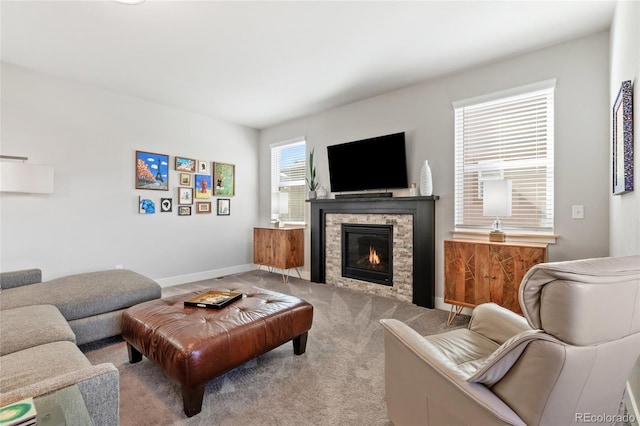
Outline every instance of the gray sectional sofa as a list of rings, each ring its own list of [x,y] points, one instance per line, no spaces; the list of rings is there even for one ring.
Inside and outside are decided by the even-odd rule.
[[[0,407],[33,396],[37,408],[63,407],[63,416],[75,418],[75,424],[91,423],[110,426],[119,424],[119,372],[112,363],[92,365],[77,346],[120,334],[121,315],[126,308],[145,301],[161,298],[161,288],[155,281],[129,270],[112,270],[72,275],[44,282],[39,269],[0,273]]]

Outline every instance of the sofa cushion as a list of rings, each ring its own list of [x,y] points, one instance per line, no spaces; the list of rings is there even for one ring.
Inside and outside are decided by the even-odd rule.
[[[2,374],[0,374],[0,393],[5,393],[18,388],[36,383],[48,378],[61,375],[92,366],[89,361],[74,343],[67,341],[60,341],[45,344],[15,352],[0,357],[0,364],[2,368]]]
[[[68,321],[100,314],[126,308],[148,300],[160,298],[161,288],[155,281],[135,272],[124,270],[109,270],[71,275],[35,284],[4,290],[0,302],[0,309],[6,309],[41,304],[45,301],[49,304],[55,305]]]
[[[56,307],[52,305],[35,305],[26,307],[4,310],[0,316],[0,356],[2,356],[28,348],[57,341],[63,341],[76,342],[75,334],[65,319]],[[2,370],[4,371],[4,364]]]

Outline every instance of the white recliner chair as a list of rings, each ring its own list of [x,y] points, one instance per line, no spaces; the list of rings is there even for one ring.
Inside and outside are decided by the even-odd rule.
[[[533,425],[615,424],[625,420],[621,410],[626,382],[634,364],[640,355],[640,256],[580,260],[536,265],[526,274],[519,289],[519,299],[525,318],[492,303],[479,305],[473,311],[468,328],[456,329],[438,335],[422,336],[405,324],[393,319],[380,320],[384,328],[386,398],[389,418],[397,426],[426,425]]]

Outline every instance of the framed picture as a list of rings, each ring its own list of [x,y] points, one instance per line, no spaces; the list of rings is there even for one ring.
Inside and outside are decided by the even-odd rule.
[[[622,82],[621,87],[614,105],[613,110],[612,177],[612,190],[614,195],[618,195],[633,191],[634,187],[634,158],[633,135],[633,114],[632,83],[630,80]]]
[[[168,171],[169,157],[168,155],[139,151],[136,151],[136,179],[135,188],[138,189],[165,190],[169,190],[169,175]]]
[[[235,196],[235,165],[223,163],[213,163],[213,174],[215,181],[214,195],[219,196]]]
[[[209,164],[209,162],[204,160],[198,160],[198,164],[197,173],[200,174],[205,174],[209,175],[211,174]]]
[[[211,198],[212,191],[211,188],[211,182],[212,180],[210,175],[206,175],[196,174],[195,177],[195,198],[200,199],[206,199]]]
[[[175,170],[179,171],[195,173],[196,169],[196,160],[188,158],[175,156]]]
[[[196,213],[211,213],[211,202],[196,202]]]
[[[161,198],[160,205],[160,212],[171,212],[172,210],[172,206],[173,202],[172,198]]]
[[[217,202],[217,215],[221,216],[222,215],[230,215],[230,199],[218,199]]]
[[[180,173],[179,177],[181,186],[191,186],[191,182],[192,178],[190,177],[193,176],[189,173]]]
[[[141,196],[139,198],[139,213],[142,214],[154,214],[155,212],[155,205],[154,201],[148,198]]]
[[[178,206],[178,215],[181,216],[190,216],[192,213],[192,207],[190,206]]]
[[[179,187],[178,190],[178,204],[193,204],[193,188]]]

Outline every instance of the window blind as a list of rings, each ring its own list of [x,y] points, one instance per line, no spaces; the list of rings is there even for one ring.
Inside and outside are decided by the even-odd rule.
[[[495,218],[483,217],[483,182],[490,179],[508,179],[512,181],[512,217],[501,218],[505,228],[546,232],[553,233],[554,209],[554,97],[555,81],[540,84],[545,87],[530,91],[524,89],[519,93],[504,96],[497,94],[491,99],[478,102],[466,101],[454,104],[455,118],[455,224],[457,228],[489,228]]]
[[[283,142],[271,145],[271,193],[284,192],[288,193],[288,213],[279,214],[273,204],[271,207],[272,219],[278,218],[283,221],[292,222],[304,222],[304,213],[306,190],[305,176],[306,170],[306,143],[304,139],[297,139]]]

